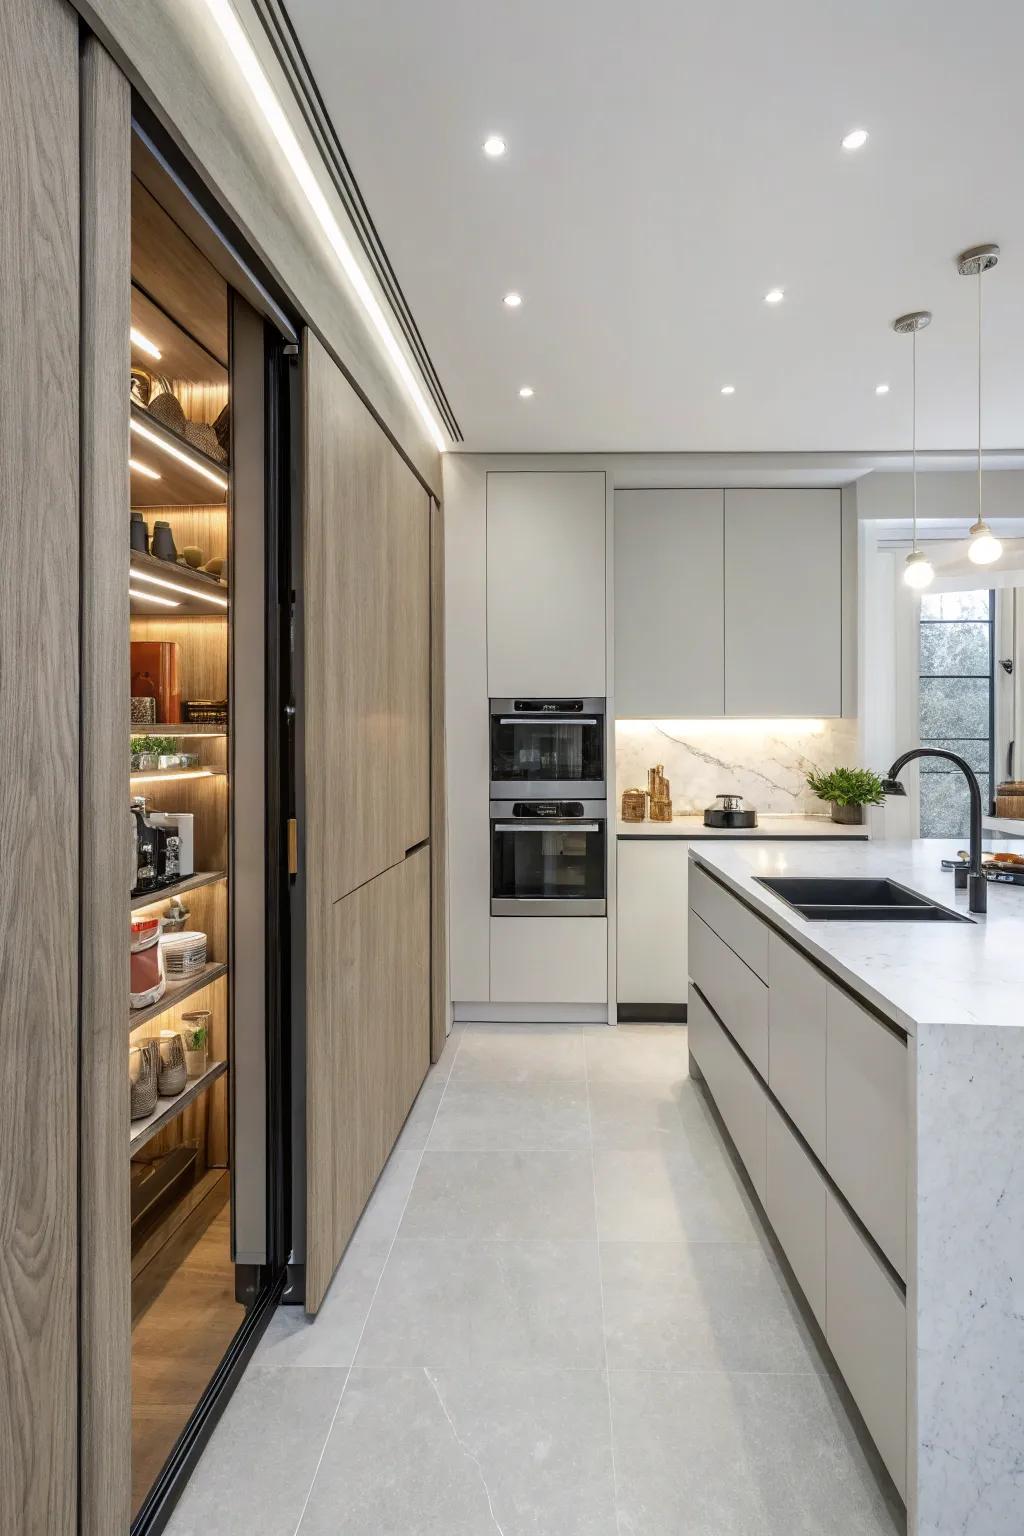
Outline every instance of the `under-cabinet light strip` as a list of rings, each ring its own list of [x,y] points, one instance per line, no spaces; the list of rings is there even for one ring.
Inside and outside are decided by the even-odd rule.
[[[352,251],[286,115],[229,0],[207,0],[207,5],[310,206],[328,239],[340,264],[439,452],[446,451],[447,443],[410,366],[364,273]]]
[[[159,480],[161,477],[158,472],[134,458],[129,457],[129,466],[132,471],[139,473],[148,478],[154,480]]]
[[[162,356],[160,349],[136,327],[130,327],[130,342],[155,360],[160,360]]]
[[[220,489],[227,491],[228,481],[222,474],[199,463],[190,455],[180,450],[137,421],[132,419],[130,423],[131,430],[162,451],[182,463],[195,472],[205,477]]]
[[[130,586],[129,591],[130,597],[141,601],[153,603],[157,605],[176,609],[181,606],[178,601],[165,598],[156,594],[142,591]]]
[[[211,593],[207,593],[197,588],[188,587],[135,569],[132,572],[132,580],[136,582],[142,582],[150,584],[205,601],[224,609],[228,608],[228,601],[224,598]]]
[[[166,782],[174,780],[195,779],[215,776],[209,769],[194,769],[181,771],[166,770],[149,773],[131,773],[130,778],[132,784],[147,782]]]

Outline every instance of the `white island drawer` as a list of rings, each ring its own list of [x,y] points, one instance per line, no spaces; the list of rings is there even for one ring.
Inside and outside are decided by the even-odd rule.
[[[774,1105],[769,1101],[767,1111],[767,1193],[766,1208],[771,1224],[811,1309],[824,1332],[826,1323],[826,1181]]]
[[[827,1195],[826,1234],[827,1268],[827,1308],[826,1337],[835,1359],[884,1462],[904,1501],[906,1496],[907,1385],[906,1308],[903,1296],[894,1280],[830,1191]]]
[[[689,973],[693,982],[703,993],[730,1033],[762,1076],[767,1080],[769,1061],[768,1021],[768,988],[744,962],[707,924],[691,906],[689,921]]]
[[[707,924],[746,964],[763,981],[767,981],[769,973],[768,947],[770,930],[762,921],[707,873],[698,863],[692,861],[689,888],[690,909],[701,916]]]
[[[907,1047],[904,1040],[829,982],[826,1001],[827,1021],[826,1168],[888,1259],[905,1281],[907,1266],[907,1183],[908,1087]]]
[[[741,1055],[692,985],[688,997],[689,1047],[741,1158],[762,1205],[766,1203],[766,1129],[767,1095]]]
[[[769,950],[769,1086],[819,1159],[825,1162],[826,1150],[826,998],[827,984],[825,976],[793,946],[772,933]]]

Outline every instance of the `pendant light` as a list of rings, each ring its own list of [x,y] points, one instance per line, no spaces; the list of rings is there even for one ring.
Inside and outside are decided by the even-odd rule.
[[[978,411],[978,519],[971,527],[968,548],[969,559],[977,565],[989,565],[1002,556],[1002,545],[983,518],[982,455],[982,278],[985,272],[996,265],[999,257],[999,246],[986,243],[963,252],[958,260],[959,275],[977,277],[977,314],[978,382],[977,389]]]
[[[927,311],[916,311],[901,316],[892,322],[893,329],[899,334],[912,334],[912,477],[913,495],[912,510],[913,514],[912,551],[907,557],[903,577],[904,583],[909,587],[920,590],[930,585],[934,577],[934,569],[925,552],[918,548],[917,537],[917,469],[916,446],[916,345],[917,333],[929,325],[933,316]]]

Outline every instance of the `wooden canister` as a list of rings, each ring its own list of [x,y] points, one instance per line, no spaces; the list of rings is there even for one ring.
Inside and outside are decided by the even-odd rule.
[[[634,788],[623,791],[621,799],[621,821],[626,822],[641,822],[645,819],[646,811],[646,793],[642,789]]]
[[[996,786],[995,812],[996,816],[1012,819],[1024,819],[1024,781],[1005,781]]]

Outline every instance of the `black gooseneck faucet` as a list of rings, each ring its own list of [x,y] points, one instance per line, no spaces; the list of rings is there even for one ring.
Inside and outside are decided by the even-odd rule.
[[[924,757],[932,757],[950,761],[962,771],[967,781],[970,795],[970,850],[967,868],[955,870],[955,886],[969,889],[968,908],[973,913],[985,913],[987,909],[987,883],[981,868],[982,836],[982,799],[980,785],[976,775],[968,763],[960,756],[944,749],[930,748],[917,748],[905,752],[896,759],[883,779],[882,786],[886,794],[905,796],[906,792],[898,777],[904,766],[912,760]]]

